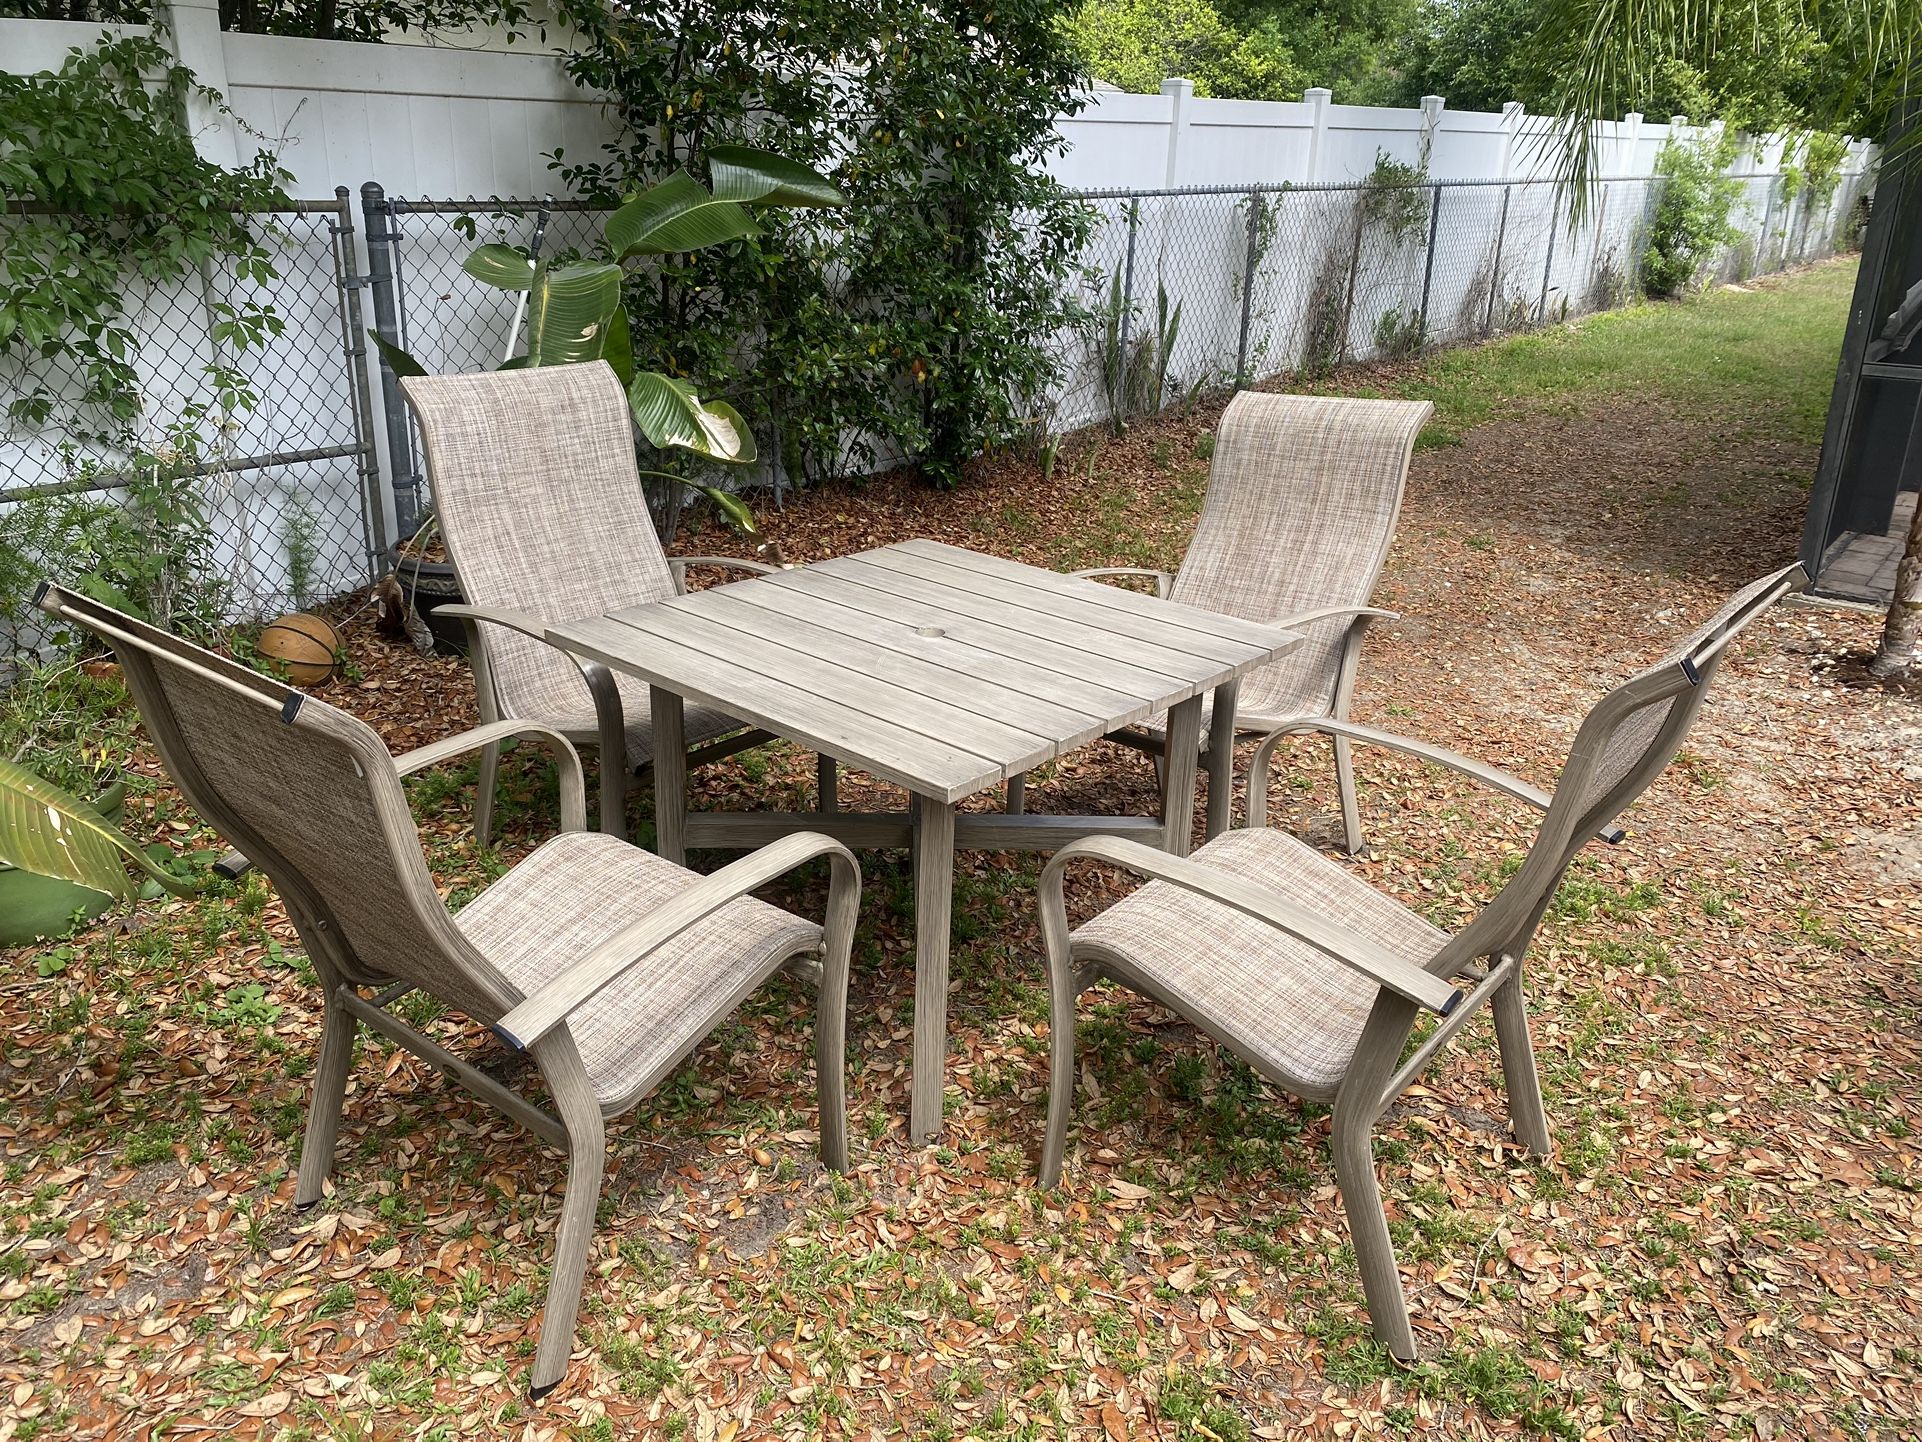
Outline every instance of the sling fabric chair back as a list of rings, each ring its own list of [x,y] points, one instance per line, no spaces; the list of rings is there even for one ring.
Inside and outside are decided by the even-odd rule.
[[[394,762],[378,735],[362,721],[280,682],[82,596],[55,592],[62,616],[86,626],[112,645],[160,758],[195,810],[268,875],[282,896],[327,993],[342,982],[366,988],[403,980],[433,993],[483,1022],[494,1022],[520,999],[519,993],[456,929],[433,885]]]
[[[1433,411],[1430,403],[1241,392],[1225,410],[1218,425],[1207,493],[1197,527],[1168,594],[1174,600],[1264,623],[1327,608],[1368,606],[1395,532],[1414,438]],[[1354,618],[1346,613],[1304,626],[1305,644],[1242,678],[1236,711],[1264,724],[1293,716],[1330,714]]]
[[[642,489],[628,401],[611,366],[597,362],[485,373],[408,377],[401,385],[418,419],[441,533],[468,603],[557,621],[579,618],[673,597],[677,590]],[[488,670],[504,716],[546,716],[563,707],[585,713],[591,706],[576,663],[543,641],[483,622]]]

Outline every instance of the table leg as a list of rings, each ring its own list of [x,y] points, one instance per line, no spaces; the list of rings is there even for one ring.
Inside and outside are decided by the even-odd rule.
[[[1235,713],[1238,695],[1238,680],[1231,679],[1214,688],[1209,729],[1209,741],[1205,764],[1209,782],[1206,815],[1206,840],[1212,840],[1226,830],[1230,819],[1234,786],[1234,767]]]
[[[683,700],[679,694],[657,686],[650,687],[650,713],[653,737],[653,771],[655,798],[656,849],[660,856],[679,865],[685,865],[685,833],[687,765]]]
[[[1175,705],[1169,710],[1165,738],[1165,775],[1163,795],[1164,849],[1175,856],[1186,856],[1190,852],[1202,698],[1199,694]]]
[[[913,855],[915,882],[916,987],[910,1118],[910,1139],[916,1146],[928,1141],[941,1129],[945,1079],[946,1018],[954,861],[954,810],[950,804],[916,794],[913,798]]]
[[[826,753],[817,753],[817,790],[818,810],[823,814],[832,814],[838,810],[838,764],[836,758]]]

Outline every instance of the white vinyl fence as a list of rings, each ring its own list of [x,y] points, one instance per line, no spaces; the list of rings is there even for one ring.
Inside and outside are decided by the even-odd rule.
[[[1631,117],[1599,128],[1607,182],[1578,225],[1551,179],[1546,123],[1513,104],[1497,115],[1450,111],[1439,97],[1407,110],[1337,105],[1325,89],[1289,103],[1197,99],[1187,81],[1169,80],[1157,96],[1103,92],[1058,127],[1067,145],[1053,172],[1099,212],[1084,297],[1094,320],[1057,340],[1065,374],[1036,424],[1056,431],[1153,410],[1194,389],[1468,339],[1623,303],[1633,292],[1656,157],[1668,139],[1708,133]],[[200,77],[224,93],[237,119],[197,115],[202,153],[231,164],[264,146],[292,173],[299,213],[259,219],[281,260],[270,298],[288,329],[266,352],[246,357],[264,401],[220,438],[206,481],[240,603],[254,613],[367,581],[421,497],[419,467],[395,390],[361,338],[370,326],[411,344],[433,368],[479,368],[509,345],[512,306],[461,273],[463,219],[524,245],[546,224],[553,244],[580,244],[595,232],[597,216],[542,199],[562,188],[546,157],[557,149],[587,157],[612,135],[597,99],[574,88],[552,52],[327,42],[221,33],[215,8],[183,0],[173,6],[172,46]],[[1818,197],[1784,182],[1800,142],[1775,135],[1745,142],[1733,166],[1745,190],[1721,276],[1736,278],[1830,251],[1868,183],[1872,147],[1853,142],[1834,191]],[[153,432],[193,399],[213,346],[199,284],[137,299]],[[19,497],[73,480],[74,461],[38,432],[0,434],[0,522]],[[0,19],[0,66],[20,74],[54,67],[103,26]],[[1423,169],[1429,179],[1393,205],[1367,180],[1380,154]],[[19,354],[0,360],[0,406],[24,380]],[[1178,303],[1182,320],[1171,345],[1156,315]]]

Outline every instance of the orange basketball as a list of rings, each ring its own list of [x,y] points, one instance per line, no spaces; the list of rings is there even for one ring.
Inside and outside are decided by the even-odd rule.
[[[283,663],[288,679],[298,686],[318,686],[333,678],[339,663],[341,644],[338,634],[327,621],[307,613],[292,613],[272,621],[263,629],[258,642],[259,653]]]

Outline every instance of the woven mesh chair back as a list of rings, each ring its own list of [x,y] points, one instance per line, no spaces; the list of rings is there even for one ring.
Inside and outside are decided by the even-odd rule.
[[[325,980],[328,969],[357,986],[408,980],[486,1022],[519,1001],[519,993],[459,935],[434,888],[396,770],[381,739],[362,720],[104,605],[56,591],[60,615],[89,627],[114,647],[156,750],[191,805],[272,880]]]
[[[1170,592],[1171,599],[1261,622],[1324,607],[1368,604],[1394,535],[1414,438],[1433,410],[1430,403],[1241,392],[1226,408],[1218,425],[1208,489],[1197,528]],[[1238,710],[1261,717],[1325,713],[1333,698],[1341,650],[1351,622],[1342,617],[1305,628],[1305,645],[1242,679]]]
[[[1742,587],[1719,611],[1655,661],[1609,691],[1593,707],[1577,733],[1541,830],[1522,867],[1494,899],[1436,960],[1436,970],[1474,956],[1521,953],[1577,851],[1631,805],[1667,767],[1687,737],[1731,643],[1784,595],[1806,585],[1806,572],[1794,564]]]
[[[674,582],[649,511],[636,460],[634,430],[625,394],[611,366],[598,362],[487,373],[406,378],[401,384],[419,423],[439,528],[469,604],[514,609],[559,622],[674,596]],[[586,693],[574,664],[549,645],[498,626],[486,634],[491,672],[507,714],[544,715],[558,704],[586,705]]]

